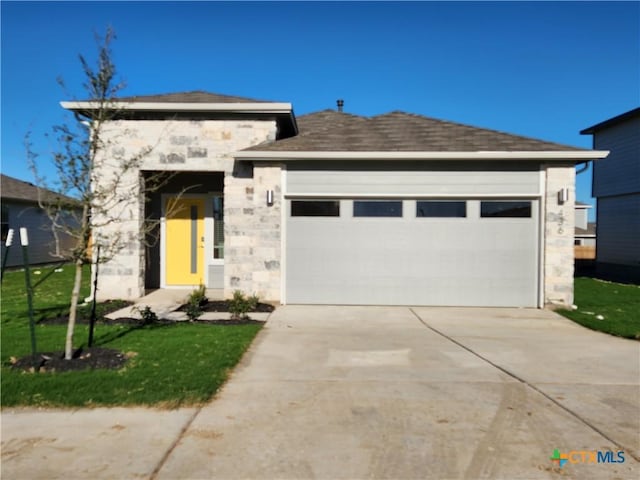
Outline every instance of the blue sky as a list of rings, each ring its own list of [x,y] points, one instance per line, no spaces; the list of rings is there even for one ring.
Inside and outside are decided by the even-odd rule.
[[[1,151],[2,173],[28,180],[33,179],[24,162],[23,136],[30,130],[44,170],[52,147],[43,137],[51,126],[66,120],[59,100],[84,97],[78,53],[94,59],[93,33],[111,24],[119,36],[113,47],[115,63],[127,86],[122,95],[201,90],[293,103],[297,115],[334,107],[337,98],[344,98],[346,112],[368,115],[401,110],[587,148],[591,148],[591,137],[578,135],[581,129],[640,105],[640,2],[392,2],[280,2],[1,2]],[[590,201],[590,170],[578,177],[578,200]],[[65,94],[55,80],[64,77],[69,93]]]

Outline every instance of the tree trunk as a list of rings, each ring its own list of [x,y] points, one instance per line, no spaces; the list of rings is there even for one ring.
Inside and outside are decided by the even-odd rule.
[[[82,279],[82,273],[83,263],[82,259],[77,259],[75,265],[75,275],[74,284],[71,297],[71,304],[70,308],[65,347],[65,359],[68,360],[72,359],[73,353],[73,338],[77,314],[78,299],[80,294]]]

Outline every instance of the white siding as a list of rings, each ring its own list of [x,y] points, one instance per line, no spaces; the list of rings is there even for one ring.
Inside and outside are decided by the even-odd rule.
[[[540,180],[539,166],[535,164],[507,164],[503,162],[485,163],[459,162],[455,164],[447,162],[383,162],[374,164],[359,162],[340,162],[319,164],[315,162],[289,164],[287,175],[287,194],[292,196],[301,195],[377,195],[375,194],[405,196],[418,195],[506,195],[510,194],[529,195],[540,195]]]
[[[588,210],[582,207],[576,206],[575,211],[575,227],[583,229],[587,229],[588,225]]]

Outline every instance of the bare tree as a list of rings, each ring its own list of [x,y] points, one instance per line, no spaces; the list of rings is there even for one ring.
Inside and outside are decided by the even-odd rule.
[[[140,170],[143,161],[153,149],[153,145],[144,146],[132,153],[118,146],[118,129],[109,128],[122,112],[118,110],[117,95],[124,87],[124,83],[116,79],[116,68],[112,59],[111,43],[116,38],[113,30],[109,27],[103,37],[96,35],[98,53],[95,68],[81,54],[79,58],[85,78],[83,85],[92,107],[83,112],[74,112],[74,122],[52,127],[58,149],[53,153],[52,162],[56,172],[55,186],[49,186],[38,170],[34,151],[28,133],[26,139],[27,157],[41,193],[39,202],[51,221],[56,245],[56,255],[75,264],[75,273],[65,347],[65,359],[71,359],[73,355],[73,340],[82,279],[83,265],[91,262],[87,251],[100,243],[100,261],[108,261],[131,241],[145,242],[146,233],[154,227],[141,216],[139,238],[124,237],[117,228],[110,230],[108,241],[92,235],[113,223],[123,221],[132,208],[144,209],[145,196],[156,191],[170,179],[170,174],[162,172],[141,177]],[[69,250],[60,249],[61,237],[72,238],[73,247]],[[44,189],[54,190],[65,196],[47,195]],[[70,203],[66,197],[72,197],[78,200]]]

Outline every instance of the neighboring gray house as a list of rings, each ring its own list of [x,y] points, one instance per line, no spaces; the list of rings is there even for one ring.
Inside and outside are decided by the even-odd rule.
[[[144,209],[135,202],[114,227],[131,236],[130,246],[101,268],[100,298],[136,298],[153,288],[192,288],[199,284],[222,289],[227,297],[237,289],[277,302],[297,304],[453,305],[541,307],[549,303],[569,305],[573,302],[575,163],[605,157],[608,152],[593,151],[396,111],[370,117],[329,110],[296,117],[290,103],[270,102],[199,92],[122,98],[117,104],[117,116],[108,127],[107,138],[119,138],[118,148],[101,153],[111,159],[136,153],[147,145],[155,145],[152,154],[145,158],[140,171],[129,171],[130,185],[140,185],[139,178],[156,171],[178,171],[171,184],[154,194]],[[151,248],[140,237],[145,218],[160,219],[159,242]],[[97,105],[88,102],[62,102],[63,107],[89,117]],[[181,213],[166,215],[167,206],[181,206]],[[107,227],[95,235],[108,239],[110,231]],[[186,195],[177,195],[184,186],[192,186]]]
[[[588,210],[593,207],[591,205],[581,202],[575,201],[575,229],[574,242],[575,246],[582,246],[595,247],[596,243],[596,226],[595,222],[588,222]]]
[[[39,204],[38,198],[38,188],[31,183],[0,174],[1,230],[2,248],[2,258],[4,258],[5,248],[5,239],[10,228],[14,230],[13,246],[9,250],[9,255],[7,261],[7,267],[23,266],[23,258],[20,243],[19,228],[27,228],[29,240],[29,260],[31,264],[39,264],[60,261],[60,257],[56,256],[56,244],[51,227],[51,221]],[[60,236],[59,252],[67,251],[72,246],[72,239],[65,236]],[[61,197],[57,193],[47,190],[41,190],[40,194],[45,199],[51,196]],[[61,196],[71,204],[76,201],[68,197]]]
[[[640,282],[640,107],[582,130],[580,134],[593,134],[593,148],[610,150],[612,154],[604,161],[594,163],[592,195],[597,198],[597,226],[596,269],[597,273],[611,277]]]

